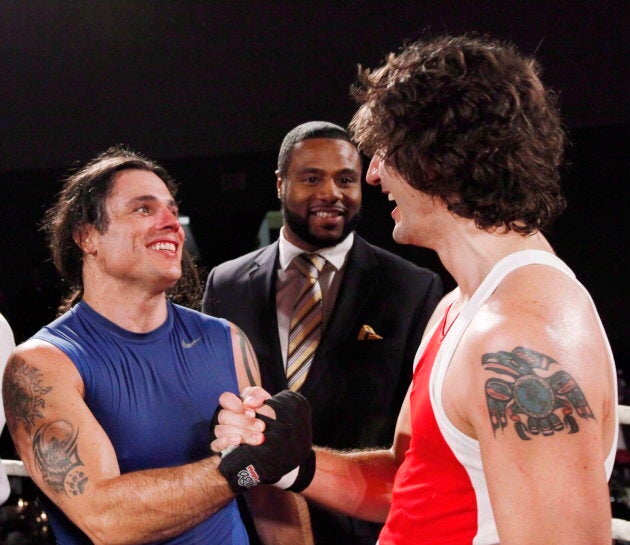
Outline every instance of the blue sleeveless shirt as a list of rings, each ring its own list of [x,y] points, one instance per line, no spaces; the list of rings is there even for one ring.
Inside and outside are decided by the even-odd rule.
[[[225,391],[238,392],[229,325],[225,320],[214,318],[168,302],[168,317],[164,324],[149,333],[133,333],[119,327],[96,312],[83,301],[35,334],[33,338],[46,341],[63,351],[74,363],[84,383],[86,403],[112,442],[117,456],[121,474],[146,469],[176,466],[200,460],[209,456],[209,423],[218,404],[218,396]],[[175,538],[161,542],[173,545],[248,545],[248,537],[234,500],[209,518]],[[86,536],[75,526],[50,502],[46,500],[46,508],[58,543],[72,545],[90,543]]]

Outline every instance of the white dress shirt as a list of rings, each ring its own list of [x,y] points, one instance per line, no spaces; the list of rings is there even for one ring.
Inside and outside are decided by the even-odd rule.
[[[306,280],[304,276],[292,263],[295,256],[304,253],[315,253],[325,258],[326,263],[319,277],[323,301],[323,325],[324,329],[329,322],[346,266],[346,261],[354,240],[354,233],[350,233],[342,242],[335,246],[321,249],[315,252],[306,252],[289,242],[284,235],[284,228],[281,228],[279,238],[279,267],[277,271],[276,284],[276,304],[278,328],[283,361],[286,369],[288,342],[291,314],[302,285]]]
[[[11,329],[5,318],[0,313],[0,378],[1,378],[9,356],[15,345],[13,334]],[[10,487],[6,473],[0,462],[0,505],[6,501],[10,494]],[[6,419],[3,408],[2,399],[2,390],[0,387],[0,435],[6,423]]]

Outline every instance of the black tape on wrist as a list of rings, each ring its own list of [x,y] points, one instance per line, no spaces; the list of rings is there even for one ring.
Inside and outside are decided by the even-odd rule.
[[[315,453],[312,449],[308,458],[305,463],[299,466],[299,470],[298,475],[294,483],[286,489],[293,492],[300,492],[309,486],[314,476],[316,467],[316,457]]]
[[[241,445],[224,455],[219,465],[219,469],[235,492],[241,492],[259,484],[271,484],[277,482],[284,475],[296,467],[305,465],[304,478],[300,474],[291,488],[298,484],[307,486],[314,474],[314,457],[311,447],[311,437],[310,406],[305,398],[296,392],[283,391],[265,402],[276,411],[276,420],[259,414],[256,417],[265,422],[265,442],[258,446]]]
[[[222,457],[221,461],[218,468],[227,481],[233,491],[238,494],[262,483],[261,477],[256,468],[257,462],[251,451],[252,447],[245,445],[241,445]]]

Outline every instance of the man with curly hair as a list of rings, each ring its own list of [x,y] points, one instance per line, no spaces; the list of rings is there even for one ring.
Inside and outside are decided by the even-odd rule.
[[[437,307],[418,351],[413,380],[403,404],[391,450],[344,453],[316,448],[316,473],[304,495],[326,506],[367,520],[386,520],[379,545],[535,545],[609,545],[611,541],[610,507],[607,482],[614,460],[617,432],[615,367],[610,347],[591,297],[553,250],[542,232],[566,206],[559,185],[558,169],[563,155],[564,138],[553,95],[542,86],[536,61],[520,54],[513,46],[483,37],[442,37],[414,43],[389,57],[383,67],[362,72],[355,94],[361,106],[350,124],[355,140],[364,152],[373,155],[366,179],[393,201],[394,240],[435,250],[458,285]],[[240,401],[225,393],[223,426],[218,443],[263,440],[250,433],[253,420],[244,415]],[[257,388],[248,392],[251,408],[268,394]]]

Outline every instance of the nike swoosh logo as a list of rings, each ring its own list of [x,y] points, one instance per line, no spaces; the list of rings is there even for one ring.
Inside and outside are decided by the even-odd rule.
[[[182,339],[181,344],[184,349],[188,349],[192,347],[196,344],[201,340],[201,337],[198,338],[193,340],[194,341],[188,342]]]

